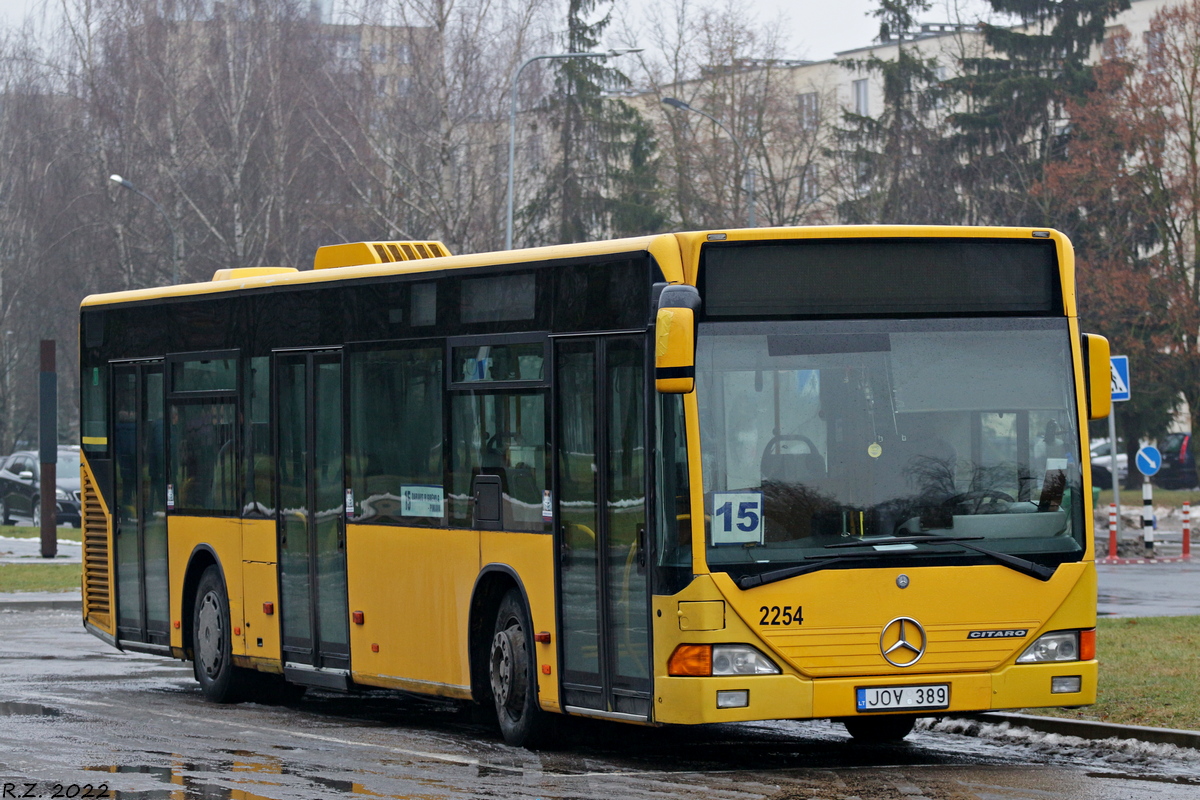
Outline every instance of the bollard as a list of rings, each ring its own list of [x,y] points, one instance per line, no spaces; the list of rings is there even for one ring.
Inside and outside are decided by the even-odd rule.
[[[1148,478],[1143,482],[1143,509],[1142,513],[1143,539],[1146,557],[1154,558],[1154,542],[1152,485]]]
[[[1190,529],[1190,503],[1184,500],[1182,511],[1182,547],[1181,556],[1184,558],[1190,558],[1190,540],[1191,536]]]
[[[1109,532],[1108,555],[1111,559],[1117,557],[1118,553],[1117,522],[1117,507],[1115,503],[1110,503],[1109,510]]]

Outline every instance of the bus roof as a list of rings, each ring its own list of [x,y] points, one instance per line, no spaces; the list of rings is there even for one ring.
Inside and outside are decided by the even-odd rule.
[[[625,252],[649,252],[654,255],[668,282],[695,284],[700,247],[708,242],[759,241],[818,238],[900,238],[921,237],[944,238],[1050,238],[1056,242],[1068,316],[1074,313],[1073,250],[1065,235],[1048,228],[927,225],[834,225],[820,226],[756,228],[682,232],[630,238],[384,263],[276,273],[91,295],[84,298],[80,306],[87,307],[283,287],[459,269],[520,264],[618,254]]]

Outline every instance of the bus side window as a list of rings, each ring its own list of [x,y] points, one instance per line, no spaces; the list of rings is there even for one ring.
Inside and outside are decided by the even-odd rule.
[[[192,512],[234,514],[238,512],[235,492],[237,465],[235,426],[235,403],[231,401],[171,402],[171,465],[170,482],[175,490],[175,511],[182,513]]]
[[[350,356],[350,422],[349,477],[354,503],[352,522],[386,523],[416,526],[440,526],[445,524],[445,507],[442,410],[444,390],[443,371],[444,348],[438,347],[353,352]]]
[[[474,507],[474,485],[476,476],[482,475],[499,477],[502,500],[502,529],[515,531],[548,532],[552,522],[544,512],[545,493],[549,488],[546,454],[545,392],[477,392],[454,394],[451,405],[452,472],[451,477],[451,524],[477,528]]]

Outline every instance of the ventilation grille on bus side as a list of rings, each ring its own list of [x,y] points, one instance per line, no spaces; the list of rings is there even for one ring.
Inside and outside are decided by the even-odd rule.
[[[323,269],[347,266],[357,266],[411,261],[450,256],[449,250],[440,242],[434,241],[399,241],[395,242],[362,242],[323,246],[318,248],[314,263],[314,269]]]
[[[111,608],[111,580],[109,550],[109,526],[108,517],[94,477],[86,464],[81,471],[82,489],[81,494],[83,526],[83,607],[85,619],[93,625],[111,634],[114,630]]]

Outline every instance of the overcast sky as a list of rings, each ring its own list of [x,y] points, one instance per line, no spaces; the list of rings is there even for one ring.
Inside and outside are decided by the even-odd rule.
[[[788,19],[782,27],[789,41],[786,52],[789,57],[820,60],[832,57],[835,52],[851,49],[869,44],[878,31],[878,21],[866,14],[877,6],[875,0],[749,0],[742,6],[762,24],[772,23],[783,15]],[[962,8],[961,14],[964,19],[972,21],[989,6],[985,0],[932,0],[930,10],[919,15],[921,21],[952,21],[955,3]],[[11,25],[19,22],[30,9],[49,5],[58,7],[60,0],[0,0],[0,20]],[[663,0],[615,0],[618,4],[638,7]],[[698,6],[705,0],[695,0]],[[719,4],[725,0],[713,0]]]

